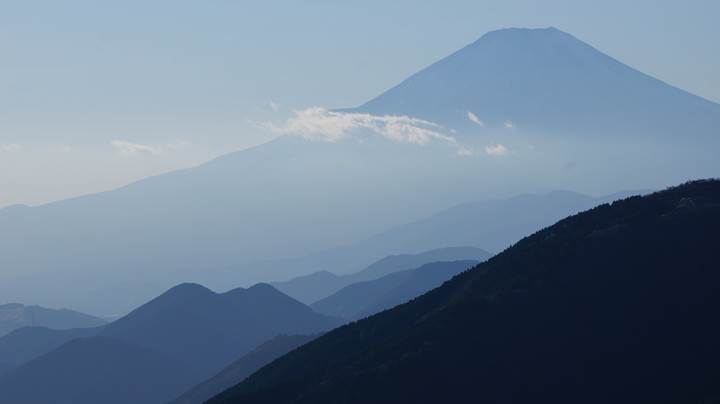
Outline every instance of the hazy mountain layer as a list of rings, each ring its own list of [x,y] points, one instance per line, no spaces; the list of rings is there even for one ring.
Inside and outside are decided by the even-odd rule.
[[[145,363],[141,354],[135,355],[132,366],[168,366],[165,370],[157,375],[159,383],[175,381],[162,391],[165,400],[173,399],[192,386],[206,379],[262,343],[280,334],[312,334],[328,330],[340,324],[340,320],[315,313],[307,306],[283,294],[267,284],[259,284],[247,289],[240,288],[220,294],[196,284],[184,284],[173,288],[122,318],[103,327],[59,331],[36,327],[17,330],[0,339],[0,362],[10,363],[21,367],[4,376],[15,386],[16,398],[34,383],[44,384],[47,380],[35,375],[47,375],[50,370],[77,373],[76,379],[66,374],[68,387],[57,391],[57,401],[92,404],[96,386],[92,383],[82,383],[81,379],[85,373],[96,371],[101,375],[113,364],[99,359],[104,356],[110,358],[119,354],[114,350],[118,343],[127,350],[129,345],[153,353]],[[122,391],[126,403],[140,400],[144,390],[131,388],[135,376],[130,370],[110,374],[114,376],[97,387],[97,391]],[[112,341],[112,343],[91,343],[73,343],[83,337],[103,337],[99,341]],[[66,363],[68,347],[78,357],[79,363]],[[144,383],[151,386],[154,382],[152,372],[143,377]],[[0,393],[0,402],[11,404],[14,401],[5,401]],[[176,367],[178,374],[168,374]],[[159,358],[167,358],[171,364]]]
[[[473,247],[447,247],[427,251],[416,254],[404,254],[390,255],[371,264],[359,272],[345,275],[339,275],[326,271],[322,271],[299,277],[283,282],[274,282],[274,286],[284,293],[307,304],[311,304],[329,296],[348,285],[378,279],[392,273],[416,268],[425,264],[438,261],[471,260],[484,261],[492,255],[486,251]]]
[[[47,306],[63,306],[105,316],[125,313],[174,284],[193,281],[218,289],[231,285],[250,285],[261,281],[286,279],[319,270],[340,271],[332,265],[310,267],[263,262],[292,258],[353,244],[388,229],[465,202],[556,189],[570,189],[598,196],[624,189],[657,188],[688,179],[716,175],[720,167],[716,154],[719,147],[720,107],[637,72],[567,34],[554,30],[512,30],[496,31],[421,72],[355,111],[355,115],[299,114],[291,127],[280,129],[288,135],[257,147],[221,157],[204,165],[143,180],[122,188],[36,207],[16,207],[0,211],[0,295],[9,300],[30,301]],[[477,244],[459,243],[410,245],[410,249],[392,249],[341,259],[356,270],[391,253],[411,253],[451,245],[472,245],[493,250],[479,238]],[[436,121],[437,125],[388,115],[401,114]],[[496,217],[497,223],[513,217]]]
[[[215,403],[413,403],[470,402],[636,403],[715,402],[720,393],[717,378],[720,373],[720,326],[713,320],[720,307],[720,279],[717,246],[720,226],[720,181],[700,181],[643,197],[634,197],[601,206],[567,219],[524,239],[506,251],[410,303],[338,329],[281,358],[210,402]]]
[[[314,310],[320,313],[352,320],[365,317],[409,301],[436,287],[461,272],[476,265],[479,261],[454,261],[452,262],[439,262],[426,264],[416,269],[407,270],[393,273],[378,279],[354,283],[327,297],[311,305]]]
[[[60,329],[83,328],[96,327],[105,324],[105,320],[81,313],[65,309],[56,310],[44,308],[39,306],[27,306],[20,304],[6,304],[0,306],[0,337],[5,335],[19,328],[30,326],[46,327],[53,329]]]

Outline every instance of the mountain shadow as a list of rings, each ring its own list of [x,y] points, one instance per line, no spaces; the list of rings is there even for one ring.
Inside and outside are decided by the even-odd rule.
[[[335,330],[277,360],[243,382],[214,399],[209,403],[394,403],[483,402],[504,403],[531,402],[578,403],[708,403],[720,396],[720,344],[720,324],[714,320],[720,307],[720,281],[718,244],[720,225],[720,180],[696,181],[646,196],[626,198],[567,218],[524,239],[507,250],[407,304]]]

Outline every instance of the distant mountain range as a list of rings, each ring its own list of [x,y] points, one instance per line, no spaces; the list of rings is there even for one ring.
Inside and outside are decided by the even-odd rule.
[[[353,273],[383,257],[400,252],[419,254],[427,250],[438,252],[445,250],[448,254],[425,260],[421,259],[401,269],[409,269],[429,262],[469,259],[483,260],[482,256],[477,256],[457,254],[458,250],[437,248],[441,246],[475,245],[496,252],[502,251],[525,236],[552,224],[565,217],[637,192],[624,192],[598,197],[593,197],[569,191],[555,191],[542,194],[525,194],[513,197],[471,202],[457,205],[416,221],[395,227],[356,243],[295,259],[258,264],[262,268],[268,266],[291,265],[298,270],[326,269],[342,273]],[[326,285],[333,286],[338,284],[336,277],[322,271],[306,277],[299,277],[286,286],[283,282],[273,283],[281,290],[301,300],[302,295],[295,296],[291,285],[297,285],[302,290],[307,285]],[[373,279],[366,277],[355,281]]]
[[[63,306],[98,315],[125,313],[174,284],[192,280],[219,290],[227,285],[251,285],[258,282],[285,279],[322,270],[340,273],[355,271],[389,254],[412,253],[448,246],[469,245],[494,250],[510,244],[482,244],[484,239],[421,244],[397,242],[407,248],[387,248],[341,259],[348,267],[289,265],[278,262],[359,243],[382,232],[466,202],[564,188],[598,196],[624,189],[657,188],[692,178],[707,177],[718,173],[720,106],[655,80],[618,62],[568,34],[553,29],[537,30],[511,29],[489,33],[471,45],[417,73],[404,82],[346,115],[339,121],[390,122],[380,129],[368,124],[335,142],[310,140],[290,134],[253,148],[229,154],[203,165],[149,178],[119,189],[35,207],[18,206],[0,210],[0,297],[15,301],[29,301],[46,306]],[[393,113],[430,121],[418,128],[406,120],[393,123]],[[498,216],[488,227],[514,218]],[[525,234],[521,232],[504,239],[513,242]]]
[[[478,264],[478,261],[467,261],[437,262],[424,265],[418,268],[393,273],[374,280],[354,283],[323,299],[311,305],[315,311],[331,316],[353,320],[366,317],[409,301],[440,285],[459,273]]]
[[[0,361],[18,367],[0,379],[0,392],[13,391],[12,395],[0,395],[0,404],[66,402],[76,404],[104,402],[97,397],[99,393],[114,392],[114,402],[161,402],[173,399],[192,386],[206,379],[262,343],[280,334],[312,334],[328,330],[340,324],[340,320],[315,313],[307,306],[283,294],[267,284],[259,284],[247,289],[240,288],[219,294],[197,284],[184,284],[173,288],[122,318],[103,327],[60,331],[43,328],[22,328],[0,339]],[[62,388],[31,389],[55,372],[63,376],[51,383],[62,383]],[[112,358],[124,357],[115,370]],[[154,387],[153,394],[144,395]],[[13,401],[22,396],[24,401]],[[141,381],[143,386],[135,387]]]
[[[92,316],[70,310],[64,309],[57,310],[44,308],[39,306],[27,306],[20,304],[13,303],[9,304],[0,305],[0,338],[10,332],[22,327],[33,326],[44,327],[61,330],[61,329],[82,328],[96,327],[105,324],[105,320]]]
[[[371,264],[362,270],[351,274],[339,275],[326,271],[322,271],[299,277],[283,282],[275,282],[271,284],[284,293],[305,303],[310,304],[327,297],[345,287],[360,282],[364,282],[378,279],[393,273],[416,268],[428,263],[441,261],[470,260],[484,261],[492,255],[488,252],[476,247],[448,247],[435,249],[416,254],[406,254],[390,255]]]
[[[208,380],[192,388],[170,404],[201,404],[218,394],[240,382],[250,375],[279,357],[313,340],[318,336],[293,335],[293,336],[282,335],[269,340],[234,362],[217,374]]]
[[[717,376],[720,372],[720,326],[713,320],[720,307],[720,274],[717,270],[717,231],[720,227],[720,180],[694,182],[649,195],[627,198],[567,218],[520,241],[512,247],[410,303],[334,330],[276,361],[214,399],[210,404],[231,403],[394,403],[485,402],[502,403],[533,402],[574,403],[715,403],[720,394]]]

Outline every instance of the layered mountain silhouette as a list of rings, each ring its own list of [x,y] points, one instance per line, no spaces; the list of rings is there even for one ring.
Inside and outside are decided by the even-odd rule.
[[[93,329],[51,330],[44,328],[22,328],[0,339],[0,361],[20,366],[2,378],[15,386],[19,397],[24,389],[40,381],[50,372],[63,372],[63,382],[67,388],[57,392],[57,402],[94,403],[95,391],[122,393],[123,402],[139,402],[147,387],[137,389],[130,387],[136,383],[136,374],[127,369],[92,383],[82,382],[83,375],[96,371],[101,374],[112,364],[103,359],[119,355],[115,348],[127,352],[135,348],[142,350],[127,353],[134,359],[126,364],[151,369],[163,368],[163,373],[157,375],[160,386],[167,381],[174,381],[157,391],[165,401],[171,400],[193,385],[206,379],[262,343],[280,334],[311,334],[328,330],[340,324],[339,320],[315,313],[307,306],[283,294],[267,284],[259,284],[247,289],[240,288],[220,294],[196,284],[183,284],[173,288],[122,318],[107,325]],[[155,380],[150,373],[142,373],[145,385],[152,386]],[[78,361],[68,360],[69,352],[78,357]],[[0,393],[0,403],[14,403],[4,399]],[[147,356],[141,352],[153,352]],[[36,397],[27,391],[29,397]]]
[[[45,404],[49,403],[66,404],[89,403],[127,403],[152,404],[161,403],[171,398],[175,392],[184,388],[193,381],[193,373],[185,366],[152,350],[110,338],[102,337],[92,337],[74,340],[47,354],[27,363],[0,380],[0,402],[18,404]]]
[[[633,403],[715,402],[720,393],[717,378],[720,373],[720,326],[713,320],[720,306],[720,274],[717,270],[717,231],[720,227],[720,180],[694,182],[649,195],[627,198],[567,218],[524,239],[507,250],[407,304],[335,330],[277,360],[209,403],[398,403],[478,402]]]
[[[714,175],[720,167],[717,157],[720,106],[643,75],[558,30],[511,30],[496,31],[423,71],[355,111],[379,115],[406,114],[436,122],[430,128],[445,135],[421,145],[381,133],[350,133],[337,142],[312,141],[298,136],[286,135],[263,145],[221,157],[198,167],[149,178],[119,189],[38,206],[0,210],[0,295],[11,301],[32,301],[40,305],[68,307],[97,315],[125,313],[172,285],[191,280],[219,290],[227,285],[251,285],[261,281],[286,279],[320,270],[340,271],[331,267],[305,267],[277,263],[276,259],[291,259],[354,244],[396,226],[416,221],[460,203],[555,189],[571,189],[598,196],[624,189],[657,188],[689,179]],[[477,243],[445,243],[386,250],[355,263],[345,260],[355,271],[389,254],[410,253],[447,246],[470,245],[495,250],[494,247]],[[470,111],[483,125],[470,121]]]
[[[476,265],[479,261],[454,261],[452,262],[437,262],[424,265],[416,269],[407,270],[393,273],[378,279],[351,284],[332,295],[311,305],[315,311],[331,316],[340,317],[351,320],[366,317],[384,310],[400,305],[437,287],[459,273]]]
[[[299,277],[294,278],[289,281],[272,283],[272,285],[284,293],[307,304],[313,303],[330,295],[351,284],[378,279],[393,273],[416,268],[425,264],[438,261],[471,260],[484,261],[492,255],[488,252],[476,247],[448,247],[421,252],[417,254],[400,254],[387,256],[371,264],[362,270],[348,275],[337,275],[328,271],[322,271]]]
[[[481,255],[476,256],[456,254],[462,250],[435,248],[444,245],[477,245],[494,252],[502,251],[525,236],[550,225],[563,218],[631,194],[633,192],[624,192],[598,197],[593,197],[569,191],[554,191],[543,194],[523,194],[518,196],[465,203],[457,205],[416,221],[398,226],[353,244],[296,259],[271,263],[270,265],[293,265],[297,268],[331,268],[339,273],[356,273],[358,265],[377,265],[371,261],[398,251],[421,254],[425,249],[430,255],[429,260],[418,260],[402,269],[408,269],[435,261],[471,259],[484,260]],[[289,283],[274,283],[278,288],[288,294],[302,300],[290,286],[295,284],[299,290],[314,284],[336,288],[339,283],[337,277],[322,271],[306,277],[298,278]],[[344,278],[356,282],[375,278],[366,276],[358,278]],[[445,255],[434,255],[433,251],[450,253]],[[371,268],[366,274],[374,272]],[[382,265],[382,259],[376,263]]]
[[[39,306],[28,306],[16,303],[0,305],[0,337],[19,328],[30,326],[46,327],[53,329],[64,329],[96,327],[105,324],[105,320],[92,316],[70,310],[64,309],[57,310],[44,308]]]
[[[262,344],[231,364],[216,375],[191,389],[169,404],[201,404],[218,394],[240,382],[264,366],[281,356],[313,340],[317,336],[291,335],[280,335]]]

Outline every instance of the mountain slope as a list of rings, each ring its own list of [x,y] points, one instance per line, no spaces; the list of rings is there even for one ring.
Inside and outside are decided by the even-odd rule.
[[[44,368],[62,369],[66,364],[53,362],[66,356],[56,353],[80,337],[100,337],[153,352],[157,356],[169,359],[177,366],[177,380],[183,382],[167,388],[165,401],[176,397],[191,386],[208,378],[226,366],[234,359],[240,357],[262,343],[280,334],[312,334],[328,330],[340,324],[339,320],[315,313],[308,307],[265,284],[259,284],[247,289],[239,288],[220,294],[196,284],[182,284],[171,289],[122,318],[105,326],[91,329],[53,330],[42,328],[22,328],[0,339],[0,361],[17,365],[26,365],[42,358]],[[118,355],[112,350],[115,344],[92,345],[88,347],[92,352],[85,352],[86,344],[73,345],[73,353],[89,357]],[[76,395],[84,397],[94,388],[91,384],[74,383],[75,391],[68,388],[58,400],[76,397],[75,404],[89,403],[93,401],[79,401]],[[123,379],[119,373],[118,378],[108,381],[119,385],[132,382],[132,374]],[[172,365],[169,370],[158,376],[160,381],[173,379]],[[92,372],[92,366],[101,366],[99,362],[87,362],[85,371]],[[31,380],[23,377],[24,382],[17,385],[28,387]],[[148,375],[144,381],[151,385],[154,379]],[[131,398],[134,390],[122,397]]]
[[[351,319],[363,318],[406,302],[440,285],[459,273],[477,264],[479,261],[455,261],[451,262],[438,262],[427,264],[415,269],[396,272],[374,280],[355,283],[344,288],[334,294],[315,303],[311,307],[316,311],[327,315]]]
[[[101,337],[94,337],[83,339],[76,339],[47,354],[40,357],[13,371],[0,380],[0,402],[8,404],[37,404],[118,403],[157,404],[170,399],[173,393],[187,385],[192,379],[192,372],[178,363],[153,351],[113,339]]]
[[[269,340],[234,362],[210,379],[194,387],[175,400],[170,404],[201,404],[227,389],[240,382],[256,371],[279,357],[316,338],[316,336],[308,336],[296,335],[290,336],[282,335]]]
[[[575,133],[674,136],[680,133],[692,133],[694,137],[716,136],[720,120],[720,106],[671,86],[633,69],[606,55],[571,35],[554,28],[540,29],[525,29],[511,28],[488,33],[475,42],[421,71],[358,108],[361,112],[418,116],[457,129],[472,129],[476,131],[502,130],[509,121],[518,127],[548,135]],[[484,123],[482,128],[467,117],[470,111]]]
[[[320,403],[467,402],[643,403],[706,402],[719,396],[717,379],[720,374],[720,327],[713,319],[720,308],[720,274],[717,270],[720,221],[720,181],[698,181],[643,197],[628,198],[568,218],[525,239],[499,255],[409,303],[329,333],[282,358],[215,399],[211,403]]]
[[[374,262],[358,272],[340,276],[327,271],[316,272],[309,275],[294,278],[288,281],[271,283],[277,288],[288,295],[308,304],[315,302],[327,297],[345,287],[356,283],[374,280],[393,273],[416,268],[427,263],[443,261],[466,260],[484,261],[492,255],[483,249],[472,247],[445,247],[422,252],[415,254],[399,254],[391,255]]]
[[[190,280],[218,289],[228,285],[249,285],[270,279],[284,279],[319,270],[338,271],[336,267],[261,266],[258,262],[303,256],[358,242],[383,231],[464,202],[555,189],[569,189],[599,195],[623,189],[657,188],[688,179],[715,175],[720,167],[716,154],[719,145],[720,106],[688,94],[635,71],[556,30],[505,30],[491,33],[358,110],[382,116],[403,113],[439,122],[432,130],[444,132],[424,145],[411,135],[424,128],[389,125],[378,131],[348,130],[338,142],[311,141],[291,134],[250,149],[226,155],[198,167],[148,178],[119,189],[35,207],[0,209],[0,296],[10,300],[29,300],[45,306],[62,306],[102,315],[126,312],[173,285]],[[384,251],[355,263],[352,271],[394,252],[410,253],[450,245],[475,245],[493,250],[489,244],[450,243]],[[335,118],[343,122],[377,118],[358,115]],[[488,123],[482,126],[468,120],[469,111]],[[392,136],[398,129],[411,136]]]
[[[355,271],[358,265],[369,265],[387,255],[399,252],[418,253],[441,246],[476,245],[494,252],[501,251],[525,236],[552,224],[565,217],[630,194],[626,192],[598,197],[593,197],[569,191],[554,191],[542,194],[525,194],[508,198],[484,200],[457,205],[416,221],[394,227],[372,237],[345,247],[330,250],[298,259],[282,262],[277,264],[293,265],[297,268],[324,269],[345,273]],[[476,259],[482,261],[482,257],[464,256],[438,257],[403,268],[408,269],[434,261],[444,261],[460,259]]]
[[[53,329],[61,329],[84,328],[96,327],[104,324],[107,322],[99,318],[70,310],[64,309],[57,310],[44,308],[39,306],[27,306],[20,304],[6,304],[0,306],[0,337],[5,335],[19,328],[30,326],[46,327]]]

